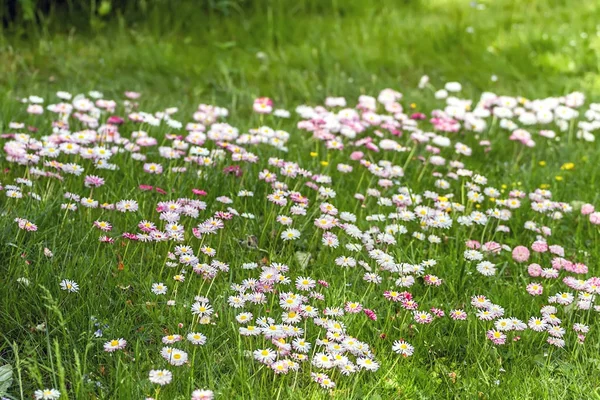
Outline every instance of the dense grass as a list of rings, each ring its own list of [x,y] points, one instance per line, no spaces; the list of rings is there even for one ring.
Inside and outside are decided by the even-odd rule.
[[[404,92],[404,108],[425,112],[444,106],[429,89],[417,90],[418,78],[427,73],[436,88],[453,79],[463,83],[463,97],[477,99],[482,91],[533,97],[559,96],[578,89],[597,102],[600,83],[598,72],[600,3],[592,1],[494,1],[478,6],[467,2],[435,1],[412,2],[355,0],[346,2],[260,2],[219,11],[195,7],[193,2],[150,8],[136,17],[130,9],[106,18],[82,15],[80,22],[63,23],[58,12],[40,23],[11,27],[0,39],[0,131],[8,132],[8,121],[22,121],[40,128],[39,136],[49,133],[49,118],[30,116],[16,99],[33,93],[50,100],[58,89],[81,93],[97,88],[108,98],[121,99],[125,89],[143,92],[139,108],[152,113],[173,105],[181,108],[176,117],[185,122],[200,102],[229,108],[228,122],[243,132],[264,124],[292,133],[287,155],[265,146],[252,149],[262,160],[258,165],[245,165],[242,179],[223,174],[224,160],[198,177],[192,169],[184,174],[146,175],[136,161],[122,154],[115,157],[121,170],[106,174],[107,184],[93,193],[101,202],[135,198],[140,202],[140,213],[123,215],[84,208],[69,216],[59,209],[66,191],[89,195],[81,179],[69,175],[65,181],[35,180],[33,191],[42,196],[41,204],[27,197],[16,203],[0,195],[0,272],[0,358],[14,368],[14,382],[8,394],[29,399],[34,389],[53,386],[70,398],[142,398],[156,393],[147,378],[149,369],[165,366],[158,354],[165,332],[186,334],[194,323],[188,307],[196,294],[208,295],[219,315],[214,324],[196,328],[209,338],[206,345],[195,350],[193,366],[174,369],[175,381],[163,389],[160,398],[187,398],[194,387],[212,388],[219,398],[269,399],[346,398],[366,399],[509,398],[600,398],[600,337],[594,324],[598,316],[567,312],[564,326],[584,320],[592,327],[583,347],[570,342],[565,349],[552,349],[538,334],[524,333],[521,341],[497,348],[484,338],[488,325],[471,316],[462,325],[444,318],[426,326],[413,326],[407,313],[385,301],[382,295],[394,282],[371,288],[356,269],[344,272],[333,264],[333,258],[348,253],[343,249],[324,249],[315,242],[310,216],[303,221],[302,241],[284,245],[277,239],[276,210],[263,199],[272,189],[256,177],[269,157],[283,157],[315,172],[332,175],[338,209],[356,213],[360,221],[370,214],[390,212],[370,198],[363,208],[352,196],[374,186],[377,181],[357,166],[351,174],[341,175],[334,165],[349,162],[347,153],[326,152],[323,145],[296,129],[297,115],[286,121],[250,113],[253,99],[262,95],[273,98],[277,107],[292,109],[301,103],[321,104],[327,95],[346,96],[351,106],[360,94],[375,95],[388,86]],[[335,378],[338,387],[331,394],[311,383],[307,372],[280,377],[248,358],[247,352],[265,345],[258,340],[239,337],[234,316],[238,313],[226,305],[230,285],[252,275],[238,267],[243,263],[263,259],[290,264],[292,278],[307,275],[330,282],[325,304],[336,307],[351,299],[377,311],[378,322],[365,322],[364,315],[343,317],[351,334],[370,344],[381,367],[378,372]],[[163,267],[172,243],[144,244],[121,241],[101,247],[92,224],[97,218],[112,221],[117,233],[132,231],[141,218],[159,221],[154,209],[158,201],[191,196],[192,187],[207,190],[208,209],[200,220],[223,208],[214,198],[223,194],[233,198],[242,187],[256,193],[253,201],[236,198],[233,208],[257,215],[255,222],[235,218],[222,234],[209,238],[218,258],[230,264],[232,272],[218,276],[213,285],[193,276],[178,286],[177,307],[169,308],[149,292],[152,282],[166,282],[172,294],[174,271]],[[523,290],[530,278],[507,254],[496,260],[501,273],[491,279],[463,272],[473,267],[463,261],[464,239],[497,240],[509,246],[530,245],[537,235],[521,228],[533,216],[526,209],[517,211],[508,224],[512,232],[499,239],[489,230],[454,227],[440,246],[421,246],[407,235],[392,252],[399,260],[414,263],[434,257],[446,286],[429,290],[421,283],[410,289],[425,309],[436,305],[448,310],[465,306],[473,294],[484,294],[505,308],[508,314],[525,320],[538,313],[548,294],[561,290],[559,282],[547,285],[544,298],[532,298]],[[485,154],[471,133],[459,139],[475,149],[467,167],[488,177],[492,187],[531,191],[548,184],[556,201],[581,201],[599,205],[597,144],[574,140],[540,141],[534,149],[524,149],[499,131],[490,131],[493,151]],[[558,221],[540,217],[553,231],[553,239],[590,267],[590,276],[598,274],[598,229],[576,213]],[[407,154],[400,153],[393,163],[406,167],[404,183],[417,193],[432,189],[435,179]],[[26,174],[25,167],[9,164],[2,154],[0,184],[5,185]],[[392,342],[402,337],[415,345],[415,355],[405,360],[391,352]],[[102,351],[102,344],[114,336],[128,339],[127,351],[110,355]],[[12,219],[26,217],[41,228],[34,235],[18,230]],[[62,278],[74,279],[82,287],[79,294],[67,294],[57,286]],[[156,185],[171,192],[167,195],[138,191],[138,184]],[[103,339],[95,338],[93,316],[107,326]],[[259,250],[239,244],[248,234],[257,236]],[[297,251],[313,254],[308,266],[298,261]],[[159,139],[170,131],[165,126],[150,131]],[[126,137],[137,128],[128,122],[120,131]],[[26,276],[33,284],[26,288],[15,281]],[[90,161],[79,160],[89,174],[94,172]],[[575,163],[573,171],[560,170],[566,161]],[[54,251],[53,259],[43,256],[44,246]],[[315,340],[318,330],[311,326],[306,334]],[[159,162],[156,150],[152,148],[149,159]],[[449,190],[460,197],[460,185]],[[187,229],[200,221],[185,221]],[[427,154],[419,147],[414,156]],[[371,155],[375,161],[389,156]],[[43,322],[47,330],[34,329]],[[318,203],[310,191],[311,204]]]

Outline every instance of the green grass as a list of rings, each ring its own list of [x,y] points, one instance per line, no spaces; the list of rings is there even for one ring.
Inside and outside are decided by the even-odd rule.
[[[456,226],[446,233],[447,241],[437,246],[422,246],[406,235],[390,253],[405,263],[435,258],[444,287],[429,290],[420,282],[410,289],[424,310],[436,305],[448,310],[465,306],[471,316],[462,324],[443,318],[427,326],[411,326],[409,314],[385,301],[381,293],[394,285],[386,279],[380,287],[369,287],[358,268],[344,272],[332,263],[337,256],[348,255],[345,236],[337,250],[326,249],[316,243],[310,214],[292,226],[307,226],[298,242],[282,245],[275,207],[262,201],[271,188],[256,178],[269,157],[281,157],[313,171],[331,175],[338,209],[357,213],[361,229],[385,223],[365,223],[364,216],[391,212],[370,198],[363,209],[352,196],[376,185],[376,180],[357,165],[349,176],[335,171],[335,164],[348,162],[349,149],[342,153],[326,152],[324,146],[297,128],[293,109],[300,104],[321,105],[327,95],[346,96],[351,107],[360,94],[376,95],[387,86],[404,92],[403,107],[426,112],[444,105],[428,90],[416,89],[420,76],[427,74],[436,88],[453,79],[463,83],[463,97],[476,99],[484,91],[534,98],[563,95],[576,89],[585,92],[589,102],[599,101],[600,4],[593,1],[489,1],[481,10],[465,1],[430,1],[414,2],[353,0],[346,2],[259,2],[251,6],[227,8],[227,15],[194,7],[194,3],[182,2],[168,12],[165,6],[103,18],[70,16],[64,24],[57,14],[38,25],[21,25],[5,31],[0,40],[0,131],[9,132],[8,121],[22,121],[40,128],[37,138],[49,133],[49,116],[29,117],[17,99],[34,93],[50,100],[58,89],[80,94],[96,88],[108,98],[121,99],[123,90],[141,91],[140,110],[152,112],[179,106],[178,120],[187,121],[200,102],[229,108],[227,122],[243,131],[265,124],[292,133],[287,155],[263,145],[252,149],[262,160],[258,165],[244,165],[243,179],[223,174],[224,160],[198,177],[192,168],[185,174],[147,175],[139,163],[124,154],[114,156],[120,171],[94,171],[90,160],[78,160],[87,172],[105,176],[108,184],[94,191],[94,199],[111,202],[134,197],[141,203],[138,214],[123,214],[82,208],[69,216],[59,209],[66,191],[89,195],[80,178],[68,175],[64,181],[36,179],[32,190],[42,196],[41,204],[27,197],[17,202],[0,195],[0,360],[11,365],[14,379],[8,393],[15,398],[30,398],[35,389],[54,386],[68,398],[140,398],[156,394],[147,371],[166,366],[159,354],[162,335],[197,330],[209,337],[206,345],[194,351],[188,343],[176,345],[194,355],[193,367],[172,367],[175,381],[160,391],[159,399],[189,398],[190,391],[201,386],[215,391],[217,398],[248,399],[371,399],[504,398],[527,399],[600,398],[600,340],[596,315],[560,309],[566,330],[575,322],[587,322],[591,327],[584,346],[575,345],[571,331],[566,349],[551,349],[540,334],[526,331],[519,342],[496,347],[484,338],[491,324],[478,321],[468,303],[471,295],[482,294],[506,308],[507,314],[526,320],[537,313],[549,294],[566,289],[560,282],[545,284],[544,297],[532,298],[523,291],[530,278],[506,253],[495,260],[501,272],[494,278],[481,278],[462,257],[464,239],[497,240],[510,247],[535,241],[535,233],[521,229],[530,218],[553,228],[552,243],[564,245],[568,255],[588,264],[591,276],[598,275],[599,230],[575,212],[556,222],[521,208],[507,224],[512,233],[495,237],[489,229]],[[240,269],[241,263],[263,259],[290,264],[290,277],[308,276],[331,283],[318,309],[357,300],[378,313],[378,322],[367,322],[363,314],[343,316],[349,333],[370,344],[381,367],[376,373],[362,372],[349,378],[333,374],[337,389],[329,394],[310,381],[308,364],[300,373],[279,377],[250,359],[245,352],[266,346],[260,339],[239,337],[234,316],[238,313],[226,305],[230,284],[258,274]],[[600,160],[597,142],[540,140],[535,148],[525,150],[495,129],[491,153],[485,154],[470,133],[457,139],[475,149],[466,166],[487,176],[492,187],[530,191],[547,183],[556,201],[585,201],[599,206],[598,167]],[[174,270],[163,267],[172,242],[153,244],[120,241],[100,246],[92,224],[97,218],[112,222],[116,232],[133,231],[141,218],[158,222],[156,202],[190,196],[192,187],[206,190],[208,207],[198,220],[184,220],[188,229],[224,207],[213,200],[221,194],[235,198],[234,208],[257,215],[255,222],[235,218],[207,242],[217,250],[217,258],[230,264],[232,270],[205,284],[190,272],[184,284],[174,284]],[[432,189],[435,179],[416,162],[403,152],[393,162],[407,167],[403,183],[418,193]],[[208,296],[219,315],[212,325],[195,326],[188,307],[198,293]],[[277,107],[292,110],[292,120],[262,119],[251,113],[252,100],[260,96],[272,97]],[[8,169],[0,177],[3,187],[26,174],[26,168],[8,163],[3,151],[0,166]],[[178,306],[169,308],[149,291],[153,282],[165,282]],[[415,354],[406,360],[391,352],[392,341],[403,337],[415,346]],[[127,351],[110,355],[102,351],[103,342],[115,337],[128,339]],[[13,221],[18,215],[39,225],[37,233],[21,232]],[[67,294],[57,286],[62,278],[74,279],[81,287],[79,294]],[[171,191],[169,195],[139,192],[138,184],[150,184]],[[92,316],[108,326],[102,339],[95,338]],[[260,251],[239,244],[247,235],[257,235]],[[286,183],[310,195],[311,205],[318,204],[314,194],[292,179]],[[255,192],[254,201],[234,197],[241,187]],[[296,251],[312,253],[310,264],[303,266],[296,258]],[[310,325],[306,336],[313,342],[323,332]],[[120,131],[125,137],[138,128],[128,122]],[[163,138],[167,127],[149,129],[154,137]],[[155,149],[149,149],[149,161],[161,161]],[[26,288],[15,281],[25,276],[33,283]],[[566,162],[576,163],[570,172],[559,169]],[[52,259],[43,256],[44,246],[55,252]],[[461,196],[459,181],[449,191]],[[266,314],[262,308],[253,306],[255,316]],[[189,241],[197,251],[201,243],[193,238]],[[410,146],[406,133],[399,142]],[[414,155],[427,155],[420,146]],[[549,256],[535,260],[549,264]],[[450,149],[441,154],[452,160]],[[45,322],[46,331],[34,329]]]

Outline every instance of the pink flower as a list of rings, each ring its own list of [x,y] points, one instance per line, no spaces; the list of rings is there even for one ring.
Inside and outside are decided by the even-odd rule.
[[[231,165],[233,166],[228,166],[224,167],[223,172],[226,174],[231,174],[235,176],[235,177],[239,177],[243,175],[243,171],[242,170],[239,166],[235,165]]]
[[[344,308],[347,313],[354,314],[359,313],[361,310],[362,312],[362,305],[359,303],[355,303],[347,302]]]
[[[550,246],[549,247],[550,253],[557,255],[561,257],[564,257],[564,249],[562,246],[556,245],[552,245]]]
[[[552,268],[559,270],[563,269],[570,270],[572,266],[571,262],[563,258],[559,257],[554,257],[551,262],[552,264]]]
[[[445,312],[441,309],[433,307],[432,306],[431,311],[430,309],[431,313],[440,318],[445,316]]]
[[[203,190],[193,188],[192,190],[193,194],[200,196],[206,196],[207,194],[207,192]]]
[[[543,253],[547,251],[548,250],[548,246],[546,242],[542,241],[535,241],[532,245],[532,250],[539,253]]]
[[[581,209],[581,213],[584,215],[588,215],[594,212],[595,210],[594,206],[588,203],[586,204],[584,204]]]
[[[483,246],[482,250],[496,254],[500,253],[500,252],[502,249],[501,245],[498,243],[490,241],[491,242],[486,242]]]
[[[589,215],[589,219],[591,223],[596,225],[600,225],[600,212],[594,212]]]
[[[533,263],[528,266],[528,272],[530,276],[534,277],[538,277],[540,276],[542,272],[542,268],[539,264]]]
[[[567,267],[564,268],[570,272],[578,274],[585,274],[588,272],[588,268],[585,264],[581,263],[573,263]]]
[[[495,344],[497,345],[501,345],[506,343],[506,338],[507,338],[505,334],[499,331],[495,330],[490,330],[486,332],[486,337],[490,340]]]
[[[364,153],[359,151],[356,151],[351,153],[350,158],[355,161],[361,160],[364,156]]]
[[[33,231],[37,231],[38,227],[36,225],[25,219],[20,218],[16,218],[15,221],[18,224],[19,228],[28,231],[32,232]]]
[[[121,236],[127,239],[137,241],[138,239],[137,235],[128,232],[124,232]]]
[[[521,263],[521,262],[525,262],[529,259],[530,255],[530,253],[529,249],[524,246],[518,246],[513,249],[512,256],[515,261]]]
[[[329,283],[327,281],[323,280],[318,280],[318,283],[322,286],[327,288],[329,287]]]
[[[424,277],[424,281],[426,285],[435,286],[440,286],[442,283],[442,279],[441,279],[434,275],[425,275]]]
[[[533,296],[537,296],[542,294],[543,292],[543,287],[541,284],[535,283],[531,283],[527,285],[526,289],[529,294]]]
[[[104,179],[94,175],[89,175],[85,177],[84,182],[84,186],[89,188],[90,187],[99,187],[103,185],[104,185],[105,181]]]
[[[473,240],[468,240],[466,243],[466,247],[470,249],[476,250],[480,248],[481,246],[479,241]]]
[[[374,321],[378,320],[377,319],[377,316],[373,310],[367,309],[363,309],[363,311],[367,316],[370,319]]]
[[[126,97],[130,99],[136,99],[140,97],[141,95],[140,93],[132,91],[126,91],[125,94]]]
[[[273,109],[272,107],[273,103],[271,99],[266,97],[261,97],[263,98],[259,98],[255,99],[253,107],[254,111],[261,114],[267,114],[271,113]]]
[[[124,121],[124,119],[118,116],[110,116],[107,121],[108,124],[117,125],[119,125],[123,123]]]

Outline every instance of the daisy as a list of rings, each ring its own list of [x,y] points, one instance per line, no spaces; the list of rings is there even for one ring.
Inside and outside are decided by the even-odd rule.
[[[208,316],[212,315],[213,311],[212,307],[208,304],[205,302],[196,302],[192,304],[191,308],[192,314],[197,315],[201,316],[200,317],[204,316]]]
[[[476,268],[478,272],[485,276],[492,276],[496,274],[496,270],[495,265],[488,261],[483,261],[479,263],[478,263]]]
[[[500,331],[496,330],[489,330],[486,334],[487,338],[493,342],[495,344],[505,344],[506,342],[506,335]]]
[[[298,239],[300,236],[300,231],[296,229],[291,228],[284,231],[280,234],[281,239],[285,241],[294,240]]]
[[[205,344],[207,339],[205,335],[201,334],[202,333],[190,332],[192,333],[188,333],[187,338],[188,341],[194,345],[203,345]]]
[[[61,289],[70,292],[77,292],[79,291],[79,287],[77,283],[71,280],[65,280],[67,279],[60,281],[60,285]]]
[[[529,328],[533,330],[533,331],[540,332],[546,330],[548,323],[545,321],[539,318],[535,317],[531,317],[528,323]]]
[[[433,316],[427,312],[423,312],[415,311],[414,314],[414,321],[420,324],[428,324],[432,322],[433,320]]]
[[[370,371],[375,371],[379,368],[379,364],[375,361],[370,358],[366,357],[364,358],[358,358],[357,361],[357,365],[361,368],[366,369]]]
[[[138,204],[136,201],[132,200],[122,200],[118,202],[117,202],[115,206],[118,211],[123,212],[134,212],[138,210]]]
[[[188,358],[188,354],[185,352],[177,349],[173,349],[172,353],[171,351],[170,357],[167,360],[171,365],[176,366],[181,366],[185,364],[187,362]]]
[[[452,310],[450,313],[450,317],[454,320],[466,320],[467,316],[466,312],[465,312],[462,310]]]
[[[61,392],[55,389],[45,389],[41,390],[37,390],[34,392],[34,396],[36,400],[56,400],[60,398],[61,394]]]
[[[105,343],[104,346],[104,350],[107,352],[113,352],[117,350],[121,350],[124,349],[127,343],[125,339],[119,338],[121,339],[114,339]]]
[[[149,378],[150,382],[163,386],[169,384],[172,380],[172,373],[168,370],[165,369],[161,370],[151,370],[149,373]]]
[[[411,356],[414,352],[414,347],[408,343],[402,340],[398,341],[393,342],[392,350],[398,354],[403,355],[401,356],[407,357]]]
[[[162,342],[165,344],[172,344],[181,341],[182,339],[181,335],[167,335],[169,336],[165,336],[162,338]]]
[[[303,290],[305,291],[310,290],[315,287],[316,283],[316,281],[311,278],[307,277],[307,278],[302,277],[298,277],[296,280],[296,288],[299,290]]]
[[[191,396],[191,400],[212,400],[214,399],[214,395],[213,391],[205,389],[197,389],[193,391]]]
[[[277,355],[276,354],[273,350],[269,349],[258,349],[260,350],[255,350],[253,353],[254,358],[258,361],[267,365],[272,364],[275,360]]]
[[[167,292],[167,286],[162,283],[153,283],[152,286],[151,290],[154,294],[159,295],[165,295]]]

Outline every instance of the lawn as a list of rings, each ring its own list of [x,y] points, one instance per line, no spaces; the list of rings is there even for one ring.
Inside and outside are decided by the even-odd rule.
[[[600,399],[600,337],[595,294],[600,293],[600,231],[599,150],[594,135],[600,124],[600,3],[592,1],[394,1],[390,0],[209,2],[139,0],[118,7],[119,2],[72,2],[36,16],[18,15],[0,34],[0,272],[0,395],[9,398],[228,399]]]

